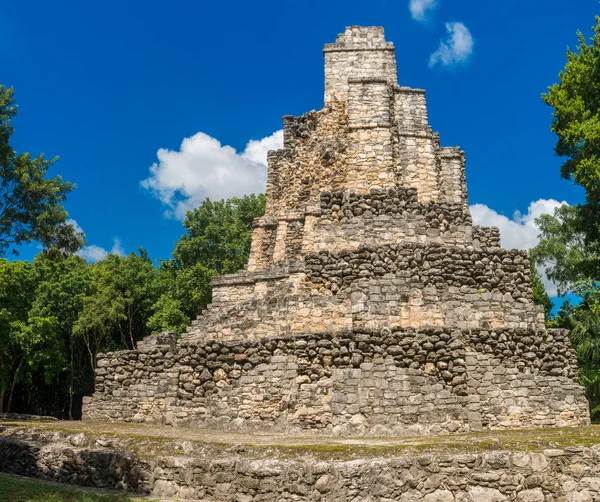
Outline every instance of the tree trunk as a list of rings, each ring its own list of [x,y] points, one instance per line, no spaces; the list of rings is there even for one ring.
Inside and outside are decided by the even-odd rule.
[[[0,388],[0,414],[4,413],[4,402],[5,394],[6,390],[5,387],[1,387],[3,388]]]
[[[73,344],[73,336],[71,331],[69,338],[70,340],[70,371],[69,394],[69,398],[68,419],[73,420],[72,412],[73,408],[73,393],[74,377]]]
[[[95,360],[92,349],[91,350],[90,344],[85,344],[87,345],[90,360],[91,368],[94,376],[95,378]]]
[[[128,304],[128,311],[129,331],[132,348],[132,350],[135,350],[135,344],[133,334],[133,316],[131,312],[131,306],[132,305]]]
[[[24,359],[22,357],[17,368],[14,374],[10,389],[7,407],[7,413],[10,413],[12,410],[12,403],[14,387],[15,387],[18,375],[22,366]]]
[[[126,338],[125,333],[122,326],[122,322],[120,320],[117,325],[118,325],[118,329],[121,337],[121,341],[122,341],[125,348],[128,348],[128,343]]]
[[[91,348],[91,343],[90,336],[91,336],[88,332],[84,337],[84,341],[89,355],[90,365],[92,372],[92,377],[95,382],[95,364],[93,352]]]

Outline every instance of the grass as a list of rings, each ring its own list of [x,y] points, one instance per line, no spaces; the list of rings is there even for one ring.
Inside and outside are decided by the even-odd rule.
[[[109,494],[99,493],[89,490],[60,486],[57,484],[0,473],[0,501],[21,502],[137,502],[146,501],[149,499],[133,498],[123,494]]]

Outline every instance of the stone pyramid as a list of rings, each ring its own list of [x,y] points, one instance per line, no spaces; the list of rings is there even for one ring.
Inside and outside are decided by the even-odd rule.
[[[464,152],[455,147],[441,147],[438,134],[429,127],[424,90],[398,86],[394,47],[380,27],[348,27],[335,43],[325,45],[325,108],[298,117],[284,116],[284,148],[268,154],[267,206],[265,216],[254,223],[250,260],[244,272],[213,278],[213,302],[178,340],[169,333],[145,339],[135,351],[99,354],[95,394],[84,402],[84,417],[95,420],[148,421],[190,426],[349,435],[431,434],[491,429],[589,424],[589,413],[583,390],[576,382],[576,361],[566,331],[545,329],[543,309],[533,301],[527,252],[501,249],[498,229],[473,226],[467,202]]]

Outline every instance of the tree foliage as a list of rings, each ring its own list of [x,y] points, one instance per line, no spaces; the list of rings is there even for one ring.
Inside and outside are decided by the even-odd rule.
[[[263,215],[265,210],[265,198],[262,194],[257,196],[253,195],[218,201],[205,200],[198,208],[188,212],[184,221],[184,226],[187,231],[176,244],[173,253],[174,260],[178,268],[187,268],[199,263],[219,274],[232,273],[237,271],[245,266],[250,249],[253,219]]]
[[[200,207],[187,215],[184,226],[187,231],[175,245],[172,258],[157,265],[150,258],[144,248],[127,256],[110,255],[92,265],[79,257],[62,253],[41,253],[31,262],[0,260],[0,402],[20,411],[41,414],[52,414],[65,418],[80,417],[82,396],[90,394],[93,390],[96,356],[98,352],[134,348],[137,342],[148,335],[169,329],[184,331],[191,318],[211,301],[210,280],[216,274],[235,272],[247,263],[250,247],[253,218],[264,215],[265,197],[261,195],[214,202],[207,199]]]
[[[175,245],[172,259],[161,264],[160,275],[161,288],[164,292],[155,306],[155,313],[151,319],[150,325],[153,332],[169,329],[181,330],[185,326],[183,319],[195,317],[211,300],[210,280],[214,275],[232,273],[236,272],[246,265],[250,251],[253,220],[264,215],[265,207],[265,196],[261,194],[218,201],[206,199],[199,207],[187,213],[184,223],[186,232]]]
[[[556,209],[554,215],[542,215],[536,221],[540,230],[540,242],[531,252],[532,259],[538,264],[544,266],[548,278],[557,284],[558,290],[561,295],[576,291],[581,283],[587,279],[600,277],[600,240],[588,239],[586,229],[588,225],[581,206],[562,206]]]
[[[564,69],[559,74],[559,82],[551,86],[543,97],[544,101],[553,108],[553,121],[551,129],[558,137],[555,149],[556,154],[566,158],[560,170],[562,178],[571,179],[586,191],[586,203],[558,208],[553,215],[544,215],[537,220],[541,233],[540,244],[531,252],[535,262],[545,267],[549,278],[556,282],[562,295],[577,290],[584,281],[591,281],[597,285],[600,280],[600,17],[597,17],[591,40],[588,44],[581,32],[577,33],[579,43],[575,52],[567,48],[567,61]]]
[[[551,312],[553,304],[547,292],[543,283],[540,275],[537,270],[532,259],[531,264],[531,280],[534,302],[536,304],[544,306],[545,319],[549,320],[551,316]]]
[[[557,208],[553,215],[544,215],[536,220],[540,229],[540,241],[531,254],[535,263],[544,267],[549,278],[556,283],[560,294],[575,293],[581,301],[575,305],[566,302],[561,309],[558,316],[550,321],[553,326],[569,328],[579,362],[579,380],[586,390],[593,416],[600,415],[600,17],[597,18],[589,44],[579,31],[577,51],[567,50],[567,60],[564,70],[559,73],[559,82],[551,86],[542,99],[553,108],[553,121],[551,129],[558,137],[554,152],[565,159],[560,171],[562,177],[571,180],[585,190],[585,203]]]
[[[65,418],[78,418],[82,396],[93,391],[96,355],[99,351],[134,349],[138,341],[150,334],[169,329],[184,331],[191,317],[196,316],[211,300],[210,280],[216,274],[232,273],[244,267],[249,256],[253,219],[264,215],[265,195],[254,195],[218,201],[205,200],[198,208],[188,213],[184,223],[185,233],[175,245],[171,258],[156,266],[143,248],[126,256],[111,254],[92,265],[74,254],[84,242],[85,236],[68,223],[64,202],[75,186],[58,176],[49,178],[48,174],[56,159],[16,152],[9,144],[14,131],[12,121],[17,114],[13,89],[0,86],[0,258],[10,252],[16,255],[18,246],[36,241],[45,249],[32,262],[0,260],[0,412],[7,408],[38,414],[51,414]]]
[[[600,36],[600,17],[598,17],[589,45],[581,32],[577,32],[578,44],[576,53],[567,48],[567,62],[563,71],[559,72],[559,82],[551,86],[543,97],[544,101],[554,109],[551,130],[557,134],[558,140],[555,149],[556,154],[567,158],[561,168],[561,176],[566,179],[571,179],[585,189],[588,203],[596,206],[600,201]]]
[[[4,398],[8,395],[7,408],[10,412],[15,386],[19,381],[29,378],[33,372],[41,370],[47,383],[61,369],[63,353],[59,333],[59,322],[55,315],[46,315],[32,311],[37,283],[33,265],[23,262],[10,262],[0,259],[0,347],[0,410],[3,409]]]
[[[18,154],[8,143],[14,131],[11,121],[17,114],[17,107],[14,102],[13,89],[0,85],[0,256],[5,255],[10,248],[13,254],[17,254],[16,246],[34,241],[41,243],[45,248],[73,252],[77,251],[82,245],[83,235],[66,222],[68,215],[63,206],[67,194],[74,188],[73,184],[63,180],[58,175],[53,178],[47,178],[48,169],[55,163],[56,158],[48,160],[42,155],[32,158],[29,153]]]

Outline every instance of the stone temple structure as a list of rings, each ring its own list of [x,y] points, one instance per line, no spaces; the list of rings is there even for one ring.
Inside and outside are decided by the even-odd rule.
[[[137,350],[98,354],[95,394],[84,401],[84,419],[153,422],[211,428],[344,435],[397,435],[432,434],[497,429],[587,425],[590,417],[583,390],[576,382],[576,360],[565,330],[545,329],[543,310],[533,302],[528,255],[523,251],[501,249],[498,229],[473,226],[467,203],[464,153],[457,147],[441,147],[438,134],[429,127],[424,90],[398,86],[394,47],[379,27],[350,27],[325,49],[325,107],[298,117],[284,116],[284,149],[268,153],[267,214],[255,222],[247,270],[213,279],[213,302],[178,340],[169,332],[143,340]]]

